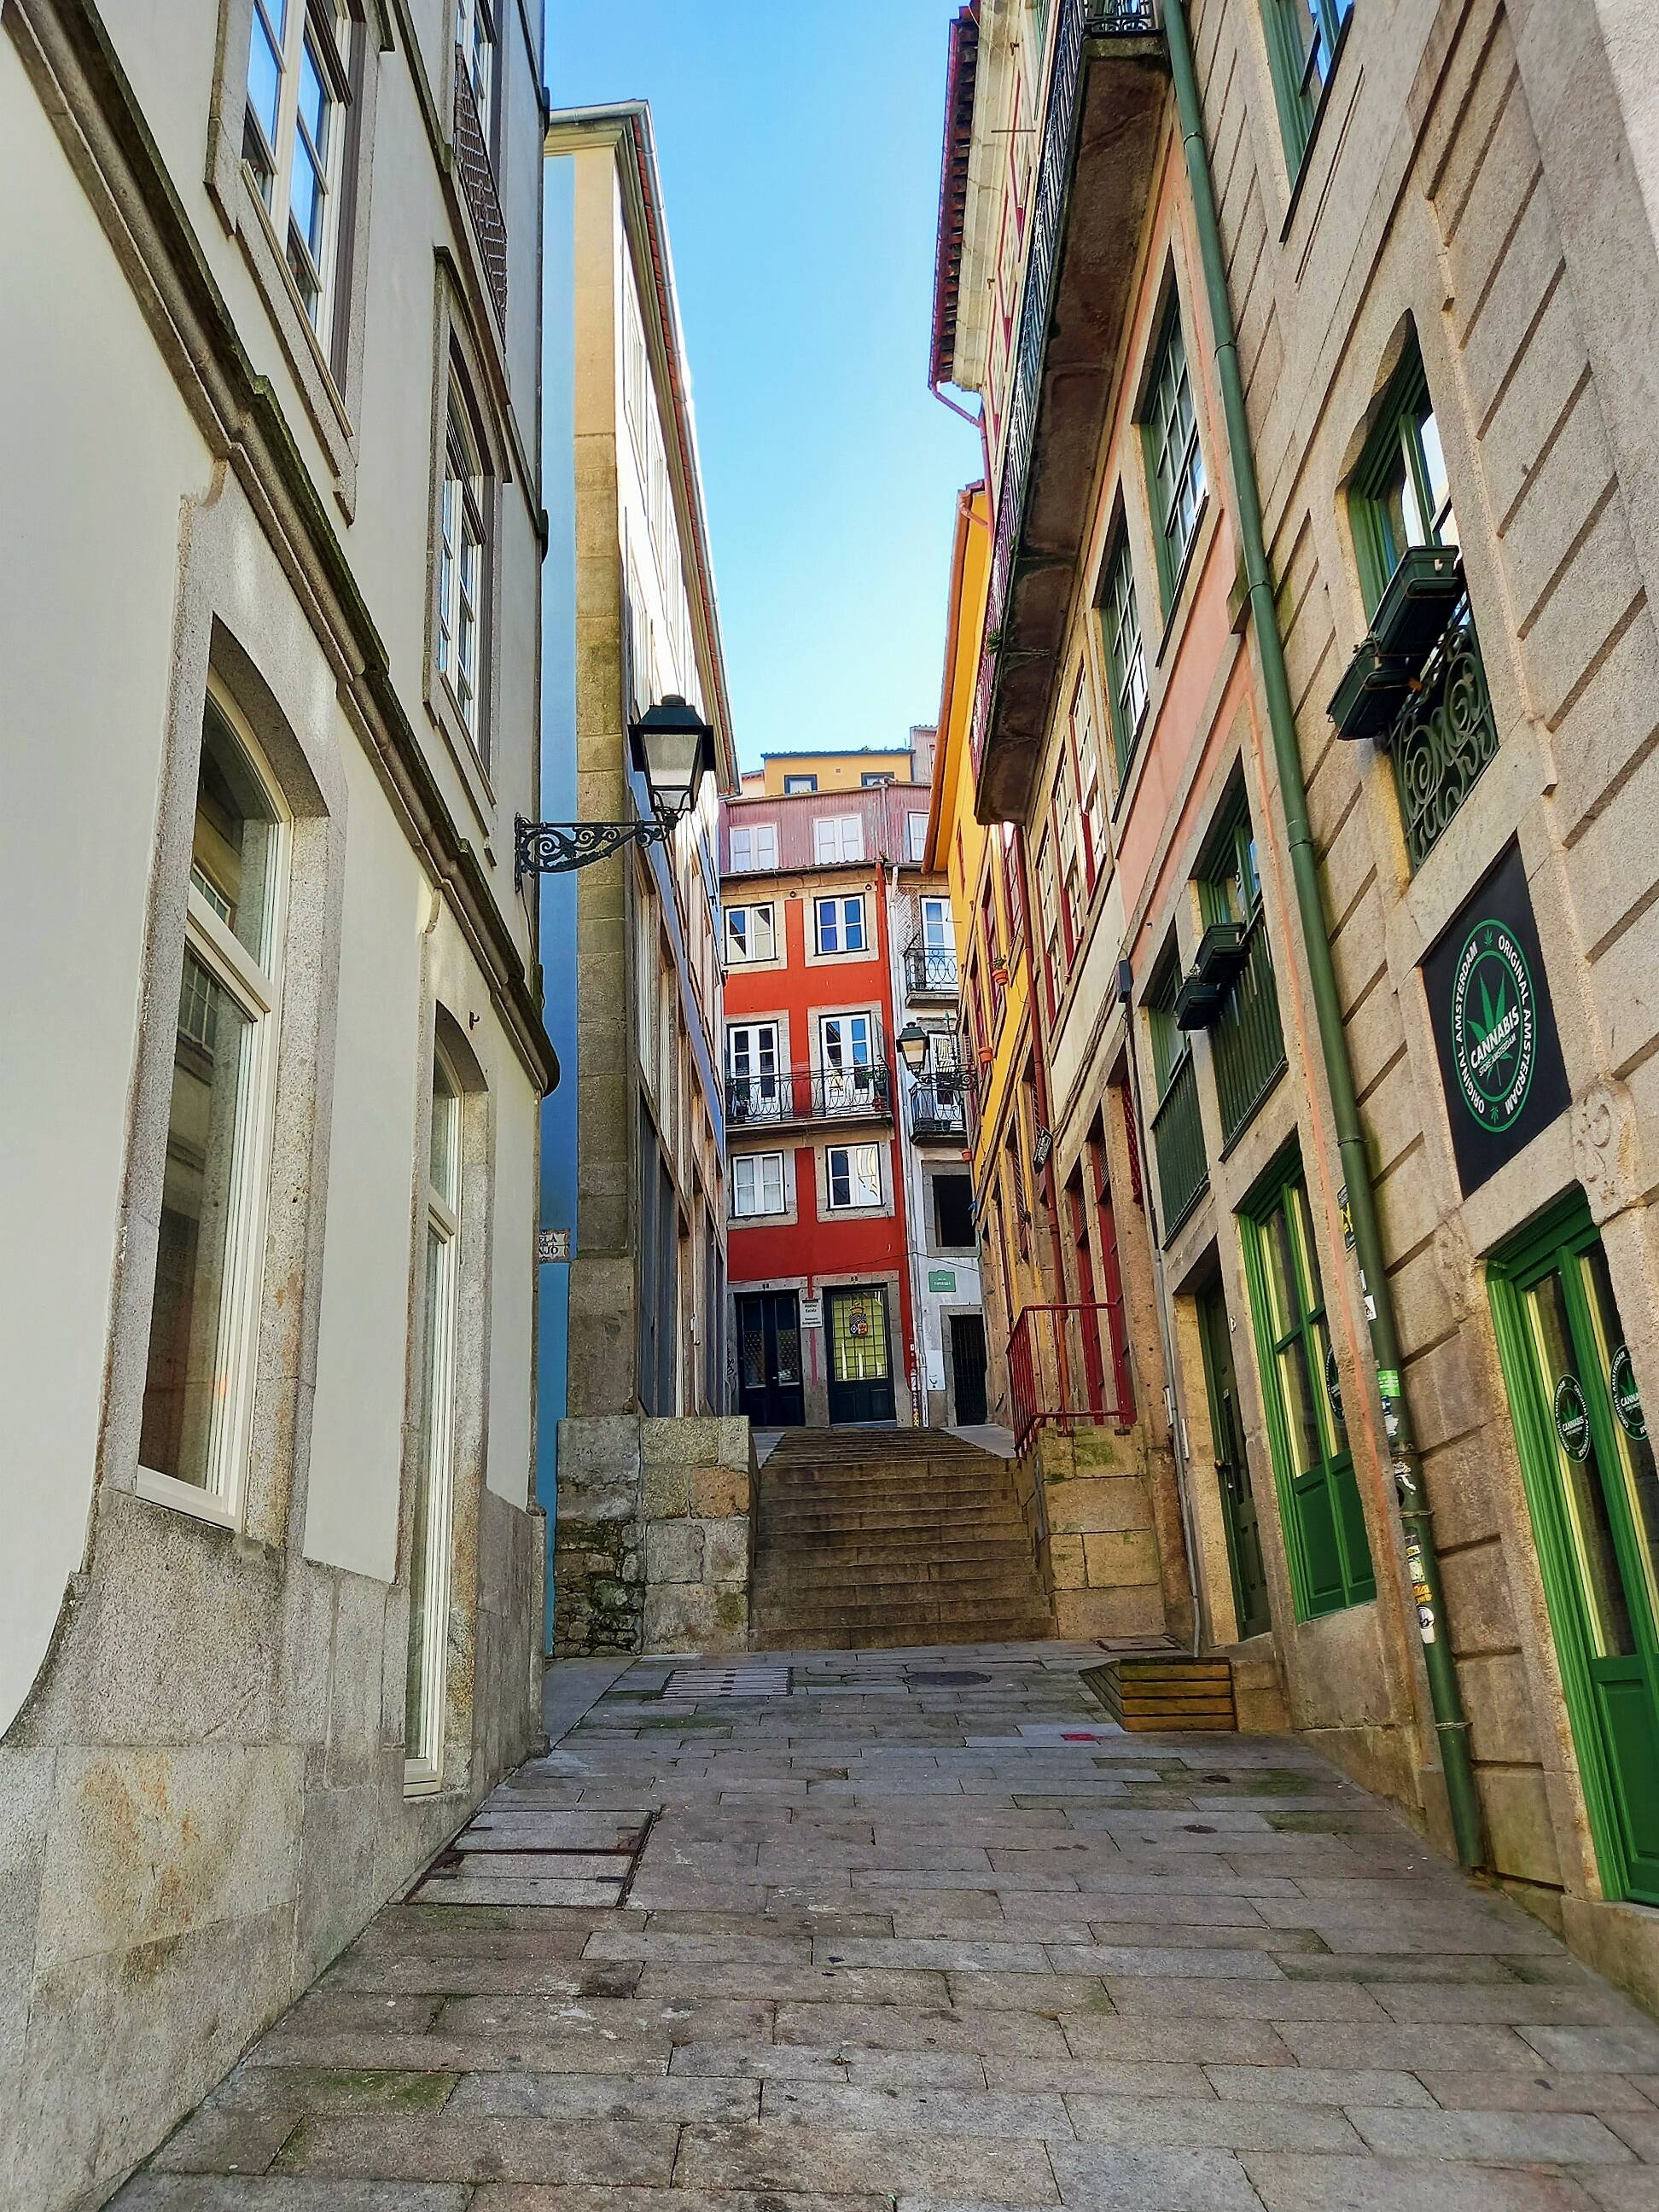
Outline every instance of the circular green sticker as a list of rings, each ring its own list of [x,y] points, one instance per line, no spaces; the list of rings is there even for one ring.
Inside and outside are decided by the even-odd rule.
[[[1557,1382],[1553,1404],[1554,1424],[1564,1450],[1575,1461],[1583,1462],[1589,1455],[1590,1435],[1588,1409],[1583,1389],[1576,1376],[1565,1374]]]
[[[1526,957],[1518,939],[1503,921],[1488,918],[1472,930],[1459,956],[1452,988],[1450,1014],[1452,1054],[1462,1102],[1484,1130],[1495,1134],[1508,1129],[1520,1115],[1528,1097],[1536,1060],[1537,1030],[1536,997]]]
[[[1610,1394],[1616,1418],[1627,1434],[1637,1440],[1645,1440],[1647,1432],[1628,1347],[1620,1345],[1613,1355],[1609,1379]]]

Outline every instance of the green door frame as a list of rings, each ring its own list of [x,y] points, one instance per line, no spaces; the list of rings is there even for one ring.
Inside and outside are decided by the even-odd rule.
[[[1551,1272],[1560,1271],[1575,1339],[1589,1344],[1595,1338],[1582,1281],[1571,1263],[1601,1241],[1582,1189],[1577,1188],[1500,1250],[1487,1265],[1488,1292],[1526,1496],[1603,1893],[1613,1899],[1632,1894],[1619,1805],[1620,1788],[1598,1712],[1584,1599],[1560,1490],[1553,1420],[1545,1395],[1524,1305],[1525,1294]],[[1634,1640],[1652,1656],[1659,1633],[1641,1577],[1629,1575],[1620,1556]],[[1622,1465],[1602,1392],[1584,1391],[1599,1472]],[[1621,1487],[1604,1480],[1610,1520],[1622,1517],[1629,1504]]]
[[[1223,1403],[1219,1371],[1224,1358],[1231,1381],[1234,1413],[1238,1414],[1237,1364],[1232,1356],[1229,1317],[1224,1284],[1219,1277],[1197,1293],[1195,1304],[1224,1539],[1227,1550],[1237,1634],[1242,1639],[1272,1629],[1271,1601],[1265,1572],[1259,1511],[1255,1505],[1242,1419],[1230,1425]],[[1252,1611],[1246,1580],[1239,1504],[1222,1474],[1222,1461],[1238,1461],[1238,1479],[1251,1495],[1251,1523],[1257,1559],[1262,1567],[1258,1613]]]

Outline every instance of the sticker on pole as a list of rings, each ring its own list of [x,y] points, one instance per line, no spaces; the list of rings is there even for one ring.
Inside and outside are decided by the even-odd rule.
[[[1583,1389],[1575,1375],[1563,1375],[1557,1383],[1553,1401],[1553,1415],[1556,1431],[1564,1450],[1577,1462],[1587,1460],[1591,1440],[1588,1407]]]

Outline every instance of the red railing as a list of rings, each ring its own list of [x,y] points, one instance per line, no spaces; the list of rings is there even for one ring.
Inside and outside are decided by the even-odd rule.
[[[1009,1369],[1016,1449],[1021,1452],[1039,1427],[1051,1424],[1068,1433],[1075,1427],[1131,1419],[1108,1379],[1120,1371],[1109,1308],[1099,1303],[1026,1306],[1018,1316],[1009,1341]]]

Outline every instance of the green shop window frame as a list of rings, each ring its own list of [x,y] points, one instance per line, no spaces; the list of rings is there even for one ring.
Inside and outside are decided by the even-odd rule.
[[[1473,615],[1462,598],[1384,738],[1392,761],[1408,858],[1413,872],[1421,866],[1499,745]],[[1414,344],[1396,371],[1348,491],[1350,519],[1367,617],[1373,621],[1400,564],[1413,546],[1455,549],[1459,539],[1440,436],[1419,354]]]
[[[1352,15],[1355,0],[1262,0],[1267,51],[1288,167],[1293,180],[1298,176],[1316,128],[1336,56]]]
[[[1209,1028],[1213,1070],[1221,1120],[1224,1154],[1240,1136],[1285,1071],[1286,1061],[1257,861],[1256,842],[1243,789],[1231,798],[1200,860],[1195,881],[1205,929],[1232,922],[1243,928],[1242,963]]]
[[[1269,1437],[1297,1618],[1304,1621],[1375,1599],[1376,1578],[1348,1440],[1299,1153],[1293,1151],[1273,1170],[1240,1216],[1243,1255]]]
[[[1172,606],[1197,531],[1207,492],[1207,479],[1197,424],[1195,404],[1177,297],[1171,299],[1149,378],[1140,426],[1153,520],[1162,607],[1166,617]]]

